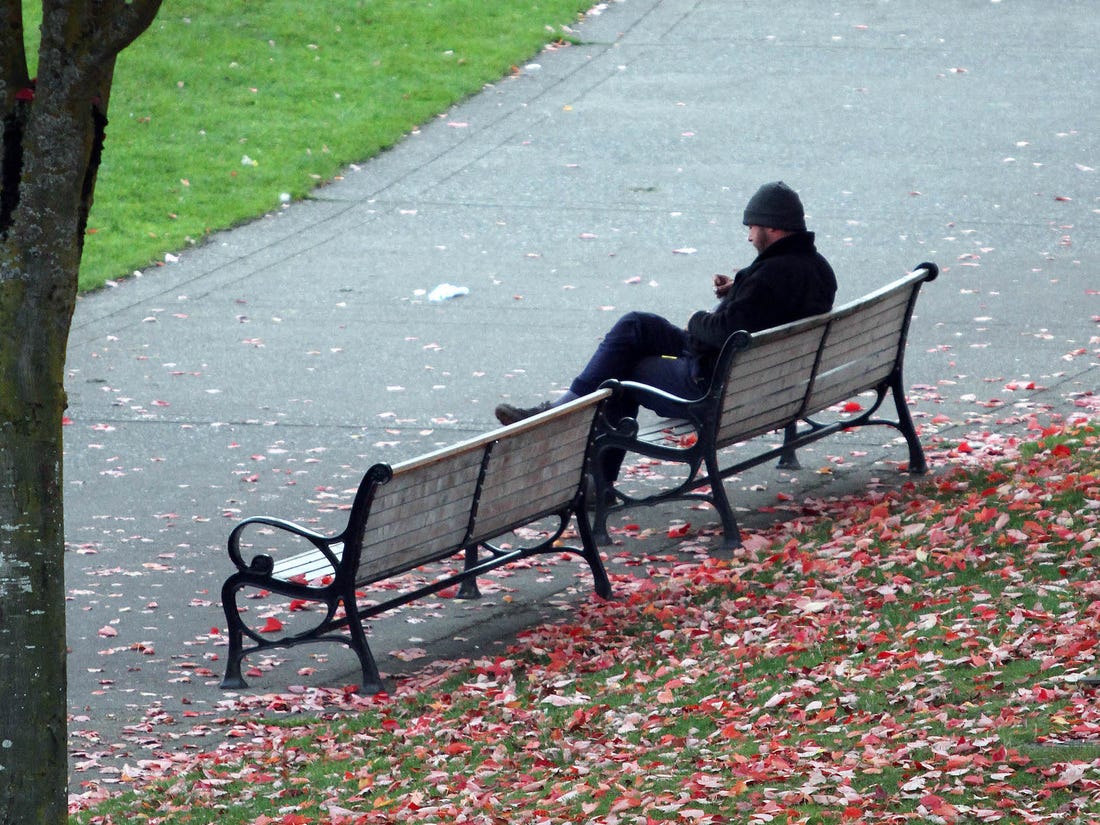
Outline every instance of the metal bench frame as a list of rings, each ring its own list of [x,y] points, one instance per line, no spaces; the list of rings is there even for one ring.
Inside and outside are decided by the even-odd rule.
[[[224,581],[221,600],[228,624],[229,649],[222,689],[247,688],[240,671],[243,658],[256,652],[325,640],[348,645],[360,657],[363,692],[374,693],[384,688],[363,624],[369,618],[460,583],[458,598],[478,598],[477,577],[503,565],[539,554],[570,552],[580,555],[591,568],[596,594],[609,599],[612,590],[586,513],[586,480],[597,420],[611,390],[607,388],[529,419],[397,465],[376,464],[367,471],[358,488],[345,529],[331,538],[288,521],[265,516],[243,519],[228,538],[228,555],[238,570]],[[238,594],[245,588],[275,592],[287,598],[324,604],[325,614],[314,626],[294,634],[270,635],[248,625],[238,603]],[[463,552],[463,569],[375,604],[359,605],[356,590],[451,557]],[[551,536],[532,545],[498,546],[492,541],[521,527],[555,516],[559,523]],[[256,543],[274,530],[312,545],[312,549],[275,560],[268,552],[256,552]],[[575,516],[581,544],[580,548],[557,544]]]
[[[725,549],[741,546],[740,530],[722,481],[751,467],[778,458],[781,469],[799,469],[796,449],[835,433],[867,425],[886,425],[899,430],[908,444],[910,474],[926,473],[925,456],[905,400],[903,361],[909,326],[921,285],[936,278],[939,271],[935,263],[922,263],[907,275],[862,298],[823,314],[753,334],[738,330],[728,338],[720,353],[708,391],[698,399],[685,399],[633,381],[615,382],[621,389],[631,393],[644,406],[653,399],[679,407],[681,414],[641,430],[633,418],[613,426],[604,421],[596,438],[597,459],[593,463],[596,499],[593,527],[599,543],[608,543],[607,520],[610,513],[632,506],[649,506],[672,500],[697,499],[712,503],[721,518]],[[632,496],[601,475],[599,453],[611,448],[687,465],[687,479],[669,489],[641,497]],[[719,451],[777,429],[785,431],[782,445],[722,467]],[[867,391],[875,392],[875,400],[857,415],[826,423],[813,420],[814,415]],[[888,394],[894,399],[896,420],[876,416]]]

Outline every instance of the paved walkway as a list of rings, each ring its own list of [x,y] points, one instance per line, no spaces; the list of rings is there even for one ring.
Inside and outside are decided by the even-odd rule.
[[[110,781],[218,711],[220,587],[229,570],[223,543],[236,518],[266,512],[337,530],[350,489],[371,462],[405,458],[493,427],[492,408],[503,399],[538,401],[565,384],[619,312],[643,308],[681,319],[710,302],[710,276],[745,265],[753,255],[739,220],[746,198],[764,181],[782,178],[800,190],[819,242],[841,277],[840,301],[856,297],[928,259],[945,271],[922,295],[908,350],[907,376],[925,441],[1019,431],[1032,417],[1083,411],[1097,385],[1100,195],[1096,57],[1100,26],[1090,0],[887,3],[787,0],[782,4],[717,0],[622,0],[591,16],[578,31],[585,43],[545,54],[315,195],[80,302],[71,336],[66,474],[73,782]],[[505,579],[480,605],[426,604],[374,623],[381,668],[392,673],[462,651],[497,650],[517,628],[567,612],[589,590],[579,568],[566,564]],[[775,493],[830,495],[898,479],[889,461],[905,458],[885,428],[822,442],[794,478],[763,467],[732,485],[745,508],[775,502]],[[355,659],[348,651],[298,649],[253,683],[255,692],[276,691],[291,683],[338,685],[356,681]],[[649,543],[610,548],[612,573],[641,553],[670,550],[663,537],[668,511],[632,515],[655,532]],[[444,282],[468,288],[469,295],[436,304],[426,294]],[[776,516],[750,511],[747,526]],[[183,737],[177,747],[209,745]]]

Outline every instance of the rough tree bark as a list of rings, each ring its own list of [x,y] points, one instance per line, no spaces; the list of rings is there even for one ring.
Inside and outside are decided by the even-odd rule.
[[[43,0],[37,80],[30,80],[26,64],[21,0],[0,0],[0,116],[4,126],[0,149],[0,637],[0,823],[67,823],[67,762],[62,418],[66,403],[63,380],[68,335],[76,299],[78,271],[106,123],[107,105],[116,56],[152,23],[162,0]]]

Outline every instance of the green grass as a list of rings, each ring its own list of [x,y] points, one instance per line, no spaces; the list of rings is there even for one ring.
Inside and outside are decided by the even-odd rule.
[[[152,28],[119,57],[110,103],[107,139],[79,282],[84,291],[163,259],[164,254],[198,243],[211,232],[247,221],[279,206],[283,195],[301,199],[348,164],[368,159],[462,99],[509,74],[548,43],[568,37],[567,28],[590,3],[581,0],[166,0]]]
[[[537,627],[502,657],[475,661],[384,701],[311,718],[258,721],[248,728],[249,744],[199,759],[195,770],[78,815],[80,823],[222,823],[228,825],[325,822],[326,805],[353,812],[330,820],[345,825],[391,822],[677,822],[898,823],[906,821],[1084,823],[1100,803],[1100,714],[1094,693],[1076,687],[1073,676],[1096,672],[1100,435],[1086,427],[1036,445],[998,466],[943,472],[903,492],[831,504],[812,528],[780,524],[732,561],[671,565],[649,579],[615,577],[616,602],[580,606],[575,623]]]

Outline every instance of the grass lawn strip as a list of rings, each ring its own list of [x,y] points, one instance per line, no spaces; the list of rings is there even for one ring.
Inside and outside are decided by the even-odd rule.
[[[367,160],[487,85],[517,74],[544,46],[558,47],[572,40],[572,27],[592,3],[587,0],[447,0],[376,0],[354,3],[343,0],[250,0],[228,3],[221,0],[167,0],[150,29],[119,57],[109,106],[106,145],[89,222],[80,280],[81,290],[92,289],[146,267],[203,240],[207,235],[275,210],[288,201],[308,197],[318,185],[334,179],[347,165]],[[25,31],[36,35],[41,9],[27,3]],[[29,43],[28,54],[36,55],[37,43]]]
[[[649,577],[618,576],[615,602],[584,604],[573,623],[543,626],[525,634],[507,657],[471,662],[402,682],[394,697],[374,699],[334,690],[239,702],[223,720],[231,735],[227,745],[194,759],[192,769],[78,815],[82,823],[231,823],[533,822],[797,822],[801,823],[1000,822],[1093,822],[1100,807],[1100,702],[1077,679],[1096,671],[1100,489],[1097,429],[1088,425],[1069,430],[1047,430],[1006,460],[949,470],[894,491],[835,501],[750,538],[733,561],[686,562],[677,556],[647,558]]]

